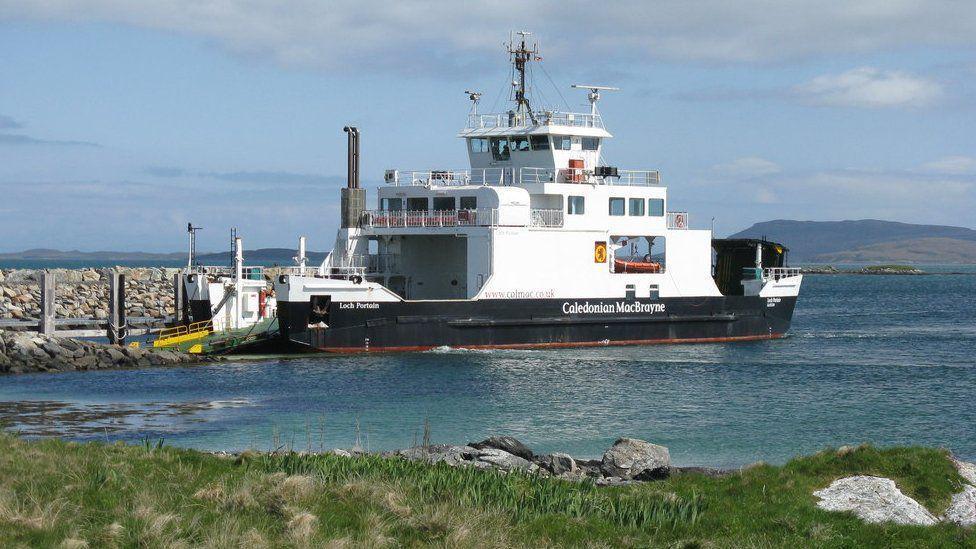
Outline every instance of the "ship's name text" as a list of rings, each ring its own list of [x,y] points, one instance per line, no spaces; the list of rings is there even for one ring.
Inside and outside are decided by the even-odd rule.
[[[648,303],[621,301],[618,301],[613,303],[568,302],[564,302],[562,306],[562,312],[565,314],[603,314],[626,313],[645,313],[652,314],[665,312],[665,303]]]

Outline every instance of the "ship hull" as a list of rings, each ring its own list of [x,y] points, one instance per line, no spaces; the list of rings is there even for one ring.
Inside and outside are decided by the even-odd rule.
[[[327,315],[314,316],[309,302],[278,302],[278,312],[282,343],[291,349],[343,353],[418,351],[441,347],[481,349],[490,348],[539,348],[742,341],[780,338],[789,330],[796,297],[725,296],[721,297],[642,299],[555,299],[331,303]]]

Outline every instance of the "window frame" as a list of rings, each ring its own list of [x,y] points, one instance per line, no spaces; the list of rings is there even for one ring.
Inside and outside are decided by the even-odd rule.
[[[560,150],[567,151],[572,150],[572,136],[566,135],[551,135],[552,146],[552,150]],[[563,147],[564,143],[567,147]],[[558,147],[557,144],[557,139],[558,141]]]
[[[665,200],[660,198],[647,198],[647,204],[646,215],[653,217],[663,217],[666,211],[665,206]],[[660,208],[659,213],[651,213],[655,211],[651,206],[652,202],[657,206],[659,203]]]
[[[627,212],[627,201],[625,197],[609,197],[608,202],[608,214],[614,217],[625,216]],[[614,204],[620,204],[619,213],[614,213]]]
[[[381,198],[380,205],[380,210],[385,211],[402,211],[404,203],[402,197],[394,197],[390,198]],[[391,208],[390,206],[393,201],[398,205],[396,208]]]
[[[530,152],[530,145],[528,135],[517,135],[509,137],[510,146],[512,152]],[[524,148],[521,147],[524,143]]]
[[[641,198],[629,198],[627,201],[627,215],[641,217],[645,215],[645,208],[646,206],[645,199]],[[635,213],[635,206],[639,206],[639,212]]]
[[[454,196],[434,196],[431,206],[432,211],[452,211],[456,209],[456,200]],[[450,202],[450,207],[445,208],[441,207],[438,207],[438,202],[440,201],[442,205],[449,200]]]
[[[585,196],[579,195],[568,195],[566,201],[567,215],[585,215]],[[578,205],[578,211],[576,210]]]
[[[530,146],[530,150],[535,151],[548,151],[552,150],[552,146],[551,141],[548,135],[543,135],[535,134],[529,136]]]
[[[481,154],[490,152],[490,146],[488,138],[476,137],[468,139],[469,145],[469,152],[476,154]],[[482,144],[478,151],[474,146],[476,142]]]
[[[429,211],[430,207],[430,202],[429,197],[407,197],[407,211]],[[424,200],[425,206],[421,209],[417,208],[410,203],[414,202],[419,201]]]
[[[507,136],[495,137],[490,138],[489,147],[493,160],[497,162],[501,162],[510,161],[511,157],[511,142]],[[507,149],[506,155],[502,153]]]
[[[600,142],[600,137],[581,137],[581,150],[588,151],[595,151],[599,150]],[[593,144],[593,148],[588,148],[586,144]]]
[[[459,199],[459,203],[458,210],[477,210],[477,196],[460,196]],[[474,202],[468,207],[465,205],[468,200]]]

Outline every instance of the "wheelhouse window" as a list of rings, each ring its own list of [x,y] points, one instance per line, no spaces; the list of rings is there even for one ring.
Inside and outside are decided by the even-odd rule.
[[[427,211],[429,208],[429,199],[426,197],[414,197],[407,199],[407,209],[411,211]]]
[[[510,138],[512,143],[512,149],[521,152],[527,152],[530,150],[529,145],[529,141],[528,136],[515,136]]]
[[[572,140],[571,136],[552,136],[553,149],[558,150],[571,150],[572,144]]]
[[[580,215],[584,214],[585,206],[585,197],[581,196],[567,196],[567,213],[573,215]]]
[[[609,215],[614,216],[621,216],[625,215],[625,199],[620,197],[611,197],[609,200]]]
[[[469,196],[467,197],[460,197],[460,210],[473,210],[477,209],[477,197],[473,196]]]
[[[470,138],[469,141],[469,148],[472,153],[485,153],[489,151],[489,143],[488,139],[484,138]]]
[[[644,216],[645,208],[644,198],[630,198],[628,202],[629,202],[629,216]]]
[[[387,211],[399,211],[403,209],[403,198],[381,198],[381,205],[380,209]]]
[[[665,212],[665,207],[663,199],[647,199],[647,215],[651,216],[655,216],[659,217],[664,216]]]
[[[455,201],[454,197],[434,197],[433,202],[433,210],[440,211],[455,210]]]
[[[532,135],[528,138],[530,139],[531,150],[535,151],[550,150],[550,143],[548,135]]]
[[[490,141],[490,146],[493,158],[496,161],[506,161],[510,160],[510,155],[511,149],[509,140],[506,136],[502,138],[492,138]]]
[[[581,144],[582,150],[592,151],[596,151],[599,147],[600,139],[595,137],[583,137],[581,140]]]

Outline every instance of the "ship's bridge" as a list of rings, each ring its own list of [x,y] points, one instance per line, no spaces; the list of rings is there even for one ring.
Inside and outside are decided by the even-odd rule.
[[[470,113],[466,126],[457,136],[465,139],[472,170],[510,168],[515,170],[532,167],[553,170],[572,170],[577,177],[576,181],[586,173],[593,174],[600,162],[600,154],[603,140],[613,136],[604,127],[601,116],[597,112],[587,113],[573,113],[554,111],[513,111],[504,113],[486,114]]]

